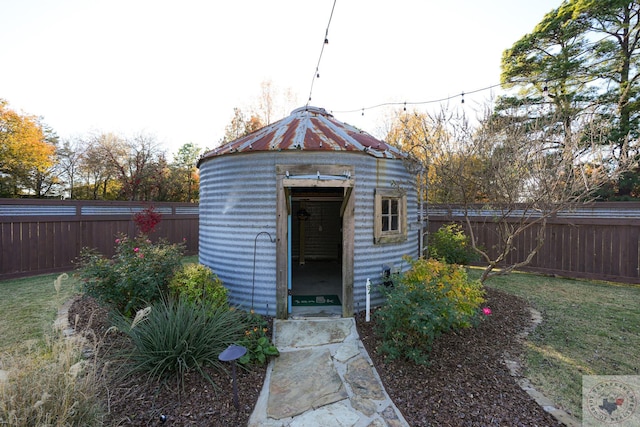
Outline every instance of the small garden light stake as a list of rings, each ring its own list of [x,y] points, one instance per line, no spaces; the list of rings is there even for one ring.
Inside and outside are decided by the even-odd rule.
[[[237,386],[236,381],[236,360],[240,358],[246,354],[247,348],[238,345],[232,344],[219,355],[219,360],[225,362],[230,362],[232,367],[232,383],[234,396],[233,397],[236,410],[239,410],[239,403]]]

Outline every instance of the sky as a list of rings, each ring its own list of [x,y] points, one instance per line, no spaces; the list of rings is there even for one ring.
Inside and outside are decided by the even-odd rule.
[[[278,105],[272,121],[285,117],[295,108],[309,105],[324,108],[337,118],[382,139],[384,123],[392,107],[369,108],[380,104],[408,102],[407,108],[422,111],[444,105],[463,108],[471,115],[483,104],[500,93],[500,89],[479,90],[499,84],[501,53],[526,34],[531,32],[544,15],[561,4],[561,0],[334,0],[300,0],[0,0],[0,33],[2,60],[0,67],[0,96],[14,110],[41,117],[63,140],[83,137],[98,132],[114,132],[130,138],[141,132],[153,136],[169,155],[188,142],[205,149],[217,146],[237,107],[247,112],[257,104],[263,82],[270,82]],[[326,34],[329,43],[322,48]]]

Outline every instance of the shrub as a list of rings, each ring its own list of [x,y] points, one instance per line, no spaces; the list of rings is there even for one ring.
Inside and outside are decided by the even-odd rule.
[[[246,365],[253,364],[263,365],[268,361],[270,357],[275,357],[279,355],[277,348],[271,341],[267,334],[268,332],[268,322],[260,315],[252,311],[247,314],[246,322],[248,326],[243,338],[237,343],[247,348],[247,352],[243,357],[239,359],[239,363]]]
[[[386,303],[375,312],[376,331],[381,337],[383,342],[380,349],[391,360],[401,356],[417,363],[427,363],[434,339],[448,331],[472,326],[478,317],[478,309],[483,300],[484,292],[479,281],[469,281],[465,270],[458,266],[446,264],[433,259],[420,259],[416,261],[406,259],[412,264],[410,270],[401,275],[393,287],[380,289],[386,297]]]
[[[3,355],[3,369],[8,370],[8,377],[5,381],[0,380],[0,425],[21,427],[38,426],[102,426],[103,409],[100,404],[96,366],[88,361],[82,360],[77,341],[67,339],[60,334],[49,338],[44,346],[35,348],[27,353],[23,351],[14,355]]]
[[[448,224],[441,227],[429,236],[428,256],[450,264],[468,265],[470,263],[479,259],[478,255],[473,249],[469,238],[464,232],[460,224]]]
[[[114,322],[118,329],[129,337],[133,344],[133,349],[126,355],[131,365],[130,374],[141,373],[147,374],[153,379],[166,379],[174,377],[178,384],[183,384],[185,374],[191,370],[195,370],[215,385],[203,369],[207,365],[217,369],[223,369],[223,365],[218,359],[219,354],[231,344],[238,341],[245,329],[243,313],[221,306],[211,309],[193,304],[184,297],[178,298],[164,298],[139,313],[131,324],[126,316],[116,315]]]
[[[109,260],[94,251],[84,249],[81,253],[79,275],[84,281],[84,289],[86,293],[112,306],[129,317],[142,306],[158,301],[167,290],[168,284],[175,271],[180,267],[183,250],[181,245],[167,243],[163,241],[154,244],[142,234],[133,239],[123,236],[116,239],[115,255]]]
[[[155,231],[156,226],[161,222],[161,214],[155,211],[153,206],[149,206],[141,211],[134,214],[133,218],[134,222],[142,234],[146,235]]]
[[[223,286],[222,282],[210,268],[201,264],[191,263],[183,265],[175,274],[169,283],[169,290],[177,296],[183,296],[192,303],[204,305],[211,308],[227,305],[227,298],[228,290]]]

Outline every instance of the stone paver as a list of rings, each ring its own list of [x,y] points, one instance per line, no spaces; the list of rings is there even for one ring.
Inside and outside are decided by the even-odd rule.
[[[350,341],[340,346],[334,356],[334,359],[338,361],[343,363],[352,358],[361,354],[361,350],[358,347],[358,343],[354,341]]]
[[[292,427],[325,427],[329,426],[342,427],[353,427],[359,420],[359,416],[351,410],[345,402],[339,402],[329,405],[328,405],[315,411],[306,413],[292,421],[289,426]]]
[[[382,386],[378,379],[374,375],[373,368],[363,357],[359,357],[347,364],[347,371],[345,375],[345,379],[350,386],[354,393],[360,397],[375,400],[382,400],[386,397],[382,390]]]
[[[281,419],[301,414],[311,409],[315,409],[347,398],[347,394],[341,379],[334,367],[329,350],[302,350],[293,352],[283,352],[274,362],[269,389],[268,409],[267,413],[270,418]]]
[[[274,342],[280,351],[280,356],[270,363],[261,395],[249,421],[249,427],[313,427],[317,426],[356,427],[409,427],[406,422],[386,393],[366,351],[359,339],[353,318],[274,321]]]
[[[408,423],[389,398],[384,389],[369,357],[357,334],[354,319],[344,319],[275,320],[274,325],[274,341],[281,353],[269,366],[261,395],[249,421],[249,427],[313,427],[317,426],[358,427],[408,427]],[[520,378],[519,385],[533,396],[543,408],[561,422],[570,427],[579,427],[579,422],[564,412],[552,406],[552,402],[540,395],[526,379]],[[506,363],[513,375],[519,377],[520,367],[505,354]],[[531,318],[539,322],[540,316],[533,313]]]
[[[353,319],[333,319],[331,320],[312,320],[278,321],[274,323],[275,334],[274,332],[276,346],[280,349],[308,347],[312,346],[332,344],[342,342],[352,333],[352,329]]]

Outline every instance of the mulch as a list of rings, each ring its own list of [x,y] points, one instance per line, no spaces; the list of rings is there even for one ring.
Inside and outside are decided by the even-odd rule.
[[[518,386],[504,363],[503,355],[507,352],[512,358],[522,353],[522,346],[516,336],[530,325],[530,316],[526,302],[514,296],[488,288],[486,304],[492,308],[492,315],[484,319],[478,327],[442,336],[435,342],[428,367],[403,360],[389,361],[376,350],[379,342],[374,331],[374,322],[364,322],[364,312],[356,316],[359,334],[389,395],[411,426],[562,426]],[[100,345],[96,347],[95,358],[99,367],[100,395],[107,412],[105,426],[246,426],[261,391],[267,367],[255,367],[248,371],[238,369],[239,408],[234,405],[230,373],[207,371],[216,385],[217,389],[199,375],[188,373],[182,389],[174,383],[164,383],[141,377],[122,377],[122,366],[117,357],[118,352],[128,345],[126,339],[117,333],[109,332],[108,311],[91,298],[84,296],[73,304],[69,311],[69,322],[86,335],[95,336]]]
[[[524,391],[519,387],[504,362],[505,351],[512,358],[522,354],[522,346],[516,336],[531,325],[529,308],[525,300],[488,288],[486,305],[493,311],[477,327],[443,335],[434,343],[429,366],[419,365],[403,360],[388,361],[386,357],[376,350],[379,344],[373,324],[365,322],[363,314],[356,316],[359,334],[376,368],[389,395],[411,426],[562,426],[550,414],[546,412]]]

